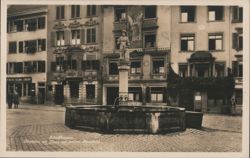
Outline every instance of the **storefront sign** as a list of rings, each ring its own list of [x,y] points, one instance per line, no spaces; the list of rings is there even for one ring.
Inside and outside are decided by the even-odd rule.
[[[19,77],[15,78],[7,78],[7,82],[32,82],[32,78],[30,77]]]

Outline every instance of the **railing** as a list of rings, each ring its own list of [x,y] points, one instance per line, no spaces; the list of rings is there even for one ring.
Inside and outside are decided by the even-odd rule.
[[[143,24],[143,29],[152,28],[157,28],[158,27],[157,22],[157,18],[152,18],[150,19],[144,19]]]

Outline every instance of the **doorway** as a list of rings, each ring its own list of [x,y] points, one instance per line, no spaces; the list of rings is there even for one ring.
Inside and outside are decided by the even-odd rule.
[[[38,100],[39,104],[44,104],[45,102],[45,88],[38,88]]]
[[[107,96],[106,94],[107,98],[107,105],[113,105],[115,101],[115,99],[119,97],[119,88],[117,87],[107,87]],[[117,100],[115,104],[116,105],[118,105],[119,104]]]
[[[64,86],[62,85],[55,85],[55,91],[54,100],[55,104],[62,105],[62,104],[64,101],[64,93],[63,95],[64,90]]]

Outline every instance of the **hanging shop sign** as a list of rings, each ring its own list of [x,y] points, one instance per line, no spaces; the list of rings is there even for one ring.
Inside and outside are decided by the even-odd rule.
[[[32,78],[30,77],[19,77],[15,78],[7,78],[7,82],[32,82]]]

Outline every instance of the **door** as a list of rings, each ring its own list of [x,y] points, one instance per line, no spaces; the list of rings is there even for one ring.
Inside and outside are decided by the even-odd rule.
[[[107,105],[115,105],[113,104],[118,105],[119,103],[117,98],[119,97],[119,88],[117,87],[107,87]]]
[[[55,91],[54,100],[55,104],[61,105],[64,101],[64,94],[63,96],[64,86],[62,85],[55,85]]]
[[[45,102],[45,88],[38,88],[38,98],[39,104],[44,104]]]

